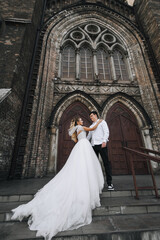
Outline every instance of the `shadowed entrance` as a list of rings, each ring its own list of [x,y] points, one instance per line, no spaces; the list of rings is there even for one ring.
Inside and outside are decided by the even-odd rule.
[[[109,154],[109,158],[112,163],[113,174],[131,174],[129,162],[129,155],[123,150],[123,146],[126,146],[130,148],[136,149],[143,145],[141,136],[139,128],[135,117],[131,111],[121,103],[117,103],[112,106],[107,115],[106,120],[108,124],[110,132],[110,135],[108,144]],[[148,172],[147,164],[143,161],[140,161],[140,158],[137,157],[137,161],[134,161],[136,174],[147,174]]]
[[[68,107],[67,107],[62,116],[59,125],[59,132],[58,149],[57,172],[58,170],[59,172],[66,162],[67,159],[74,145],[74,142],[73,142],[68,134],[68,131],[70,124],[71,121],[74,117],[79,116],[83,119],[84,123],[85,126],[89,126],[91,123],[89,117],[89,109],[83,104],[79,101],[76,101]]]

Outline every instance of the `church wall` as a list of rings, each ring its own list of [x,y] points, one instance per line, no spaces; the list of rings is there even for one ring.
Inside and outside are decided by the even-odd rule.
[[[3,101],[0,105],[2,110],[0,117],[1,123],[0,128],[2,129],[1,136],[2,147],[0,158],[0,175],[5,178],[8,173],[11,160],[12,152],[17,134],[17,129],[20,121],[23,125],[22,138],[18,146],[19,151],[15,155],[14,161],[13,176],[26,177],[41,177],[45,175],[49,172],[56,172],[54,167],[56,159],[60,117],[68,105],[77,100],[81,101],[89,108],[96,107],[102,116],[106,116],[107,112],[114,102],[121,101],[134,113],[137,120],[144,139],[145,146],[159,151],[160,135],[160,119],[158,106],[159,100],[159,93],[152,65],[146,47],[146,41],[140,26],[148,14],[148,19],[150,19],[150,10],[145,14],[139,0],[137,0],[140,10],[136,9],[138,5],[135,5],[136,15],[136,19],[133,8],[129,6],[120,0],[114,1],[92,1],[88,0],[77,4],[76,0],[66,1],[60,1],[48,0],[45,15],[45,22],[42,30],[40,34],[40,42],[43,38],[42,49],[37,48],[37,51],[41,51],[39,67],[35,64],[35,68],[38,68],[38,74],[34,80],[35,91],[28,95],[32,100],[28,104],[32,112],[25,116],[25,121],[28,125],[25,131],[24,123],[20,119],[21,111],[25,105],[22,106],[26,88],[27,78],[32,60],[32,55],[35,42],[36,32],[42,15],[43,1],[38,0],[20,1],[16,0],[1,1],[3,8],[2,16],[0,16],[0,40],[3,58],[0,61],[0,65],[5,70],[1,72],[2,83],[1,88],[11,88],[10,94]],[[97,83],[95,79],[89,83],[84,83],[78,80],[73,79],[69,81],[58,78],[61,42],[67,32],[78,24],[84,24],[90,22],[94,22],[97,24],[101,24],[112,31],[123,41],[128,53],[128,57],[131,68],[132,76],[129,83],[113,81],[109,83]],[[157,50],[157,38],[154,42],[151,31],[151,43]],[[150,123],[144,120],[143,110],[147,114],[151,121]],[[143,0],[143,4],[148,7],[147,1]],[[53,112],[57,114],[54,119]],[[143,11],[144,17],[140,18]],[[150,27],[146,30],[150,33]],[[21,168],[16,167],[19,163]],[[157,4],[156,0],[152,1]],[[27,134],[23,135],[26,130]],[[68,6],[72,3],[72,7]]]
[[[89,13],[83,12],[83,8],[71,9],[67,14],[62,12],[50,21],[43,40],[43,47],[37,82],[33,107],[28,137],[26,147],[26,153],[24,158],[23,177],[39,177],[46,173],[47,173],[48,160],[51,147],[55,153],[57,148],[58,130],[58,122],[55,122],[55,126],[48,125],[51,114],[54,108],[56,108],[59,101],[68,94],[70,94],[77,90],[84,92],[86,94],[99,104],[99,109],[102,109],[104,103],[108,98],[117,93],[124,93],[137,101],[145,110],[148,114],[152,122],[152,126],[140,126],[143,128],[147,128],[152,139],[152,146],[154,149],[158,149],[159,139],[158,134],[160,134],[159,114],[155,97],[150,80],[154,81],[154,77],[142,39],[140,33],[131,27],[129,27],[126,21],[117,16],[112,18],[110,15],[101,14],[89,5]],[[57,78],[59,58],[59,51],[62,38],[67,32],[69,30],[77,24],[88,22],[89,21],[94,21],[97,23],[104,23],[123,39],[129,53],[129,58],[132,70],[133,78],[133,83],[124,84],[116,83],[104,84],[93,82],[89,84],[86,84],[79,81],[71,80],[68,82]],[[59,106],[61,113],[65,110],[66,106]],[[49,146],[50,139],[51,138],[52,145],[54,141],[55,145]],[[80,15],[76,12],[82,10]],[[50,133],[48,127],[51,128]]]
[[[152,50],[153,50],[154,56],[150,55],[150,61],[153,62],[154,62],[153,56],[154,57],[155,55],[156,62],[157,60],[157,65],[156,69],[158,68],[160,69],[160,29],[159,27],[160,25],[160,1],[158,0],[149,0],[151,1],[145,0],[136,0],[135,3],[135,12],[137,20],[138,23],[141,30],[142,31],[144,32],[147,39],[148,42],[149,40]],[[160,90],[160,79],[159,74],[160,76],[160,70],[154,74],[157,78],[157,82]]]
[[[160,2],[157,0],[153,0],[149,1],[145,0],[136,0],[134,4],[135,4],[135,14],[137,21],[137,23],[141,32],[144,33],[146,43],[145,44],[145,60],[148,64],[148,71],[152,72],[152,73],[149,80],[151,84],[152,88],[150,90],[148,84],[144,82],[141,87],[142,88],[144,92],[144,96],[148,94],[148,92],[152,91],[152,95],[149,102],[148,103],[150,105],[150,109],[152,109],[150,115],[152,119],[153,113],[156,113],[157,116],[159,116],[159,112],[160,108],[159,109],[160,101],[160,61],[160,31],[159,27],[160,21],[160,16],[159,12],[160,6]],[[156,131],[156,124],[158,124],[159,120],[155,118],[153,122],[153,131],[151,131],[152,135],[155,130],[155,140],[153,140],[153,145],[157,151],[159,148],[159,144],[160,143],[156,144],[156,139],[157,139],[159,143],[159,128],[158,126],[158,131]],[[146,97],[146,102],[147,104],[147,99]]]
[[[1,145],[0,154],[0,178],[7,178],[9,170],[14,147],[23,104],[25,92],[29,70],[31,62],[37,29],[41,18],[41,14],[43,5],[43,1],[38,1],[34,0],[24,1],[26,0],[18,1],[7,0],[5,1],[0,1],[1,9],[1,13],[0,20],[1,18],[0,29],[0,51],[1,55],[0,62],[0,80],[0,89],[10,89],[10,93],[0,104],[0,147]]]

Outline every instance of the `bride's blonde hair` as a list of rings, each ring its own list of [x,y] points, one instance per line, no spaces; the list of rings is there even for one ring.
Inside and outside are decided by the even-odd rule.
[[[75,127],[77,125],[77,121],[78,121],[80,117],[75,117],[77,118],[72,119],[70,125],[70,129],[74,129],[72,128]],[[77,142],[78,141],[77,136],[77,132],[76,131],[71,135],[71,139],[75,142]]]

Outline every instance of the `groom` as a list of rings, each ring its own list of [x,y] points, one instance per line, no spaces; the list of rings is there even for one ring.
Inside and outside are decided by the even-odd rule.
[[[108,190],[114,190],[114,188],[112,182],[112,174],[111,163],[108,158],[108,154],[107,143],[109,135],[109,130],[106,121],[103,120],[94,131],[90,131],[87,137],[88,140],[91,140],[91,143],[94,150],[97,156],[101,155],[103,161],[106,174],[106,177],[108,186]],[[93,123],[90,127],[92,127],[96,124],[99,119],[98,120],[98,115],[96,111],[92,111],[91,113],[90,111],[90,119],[91,119]]]

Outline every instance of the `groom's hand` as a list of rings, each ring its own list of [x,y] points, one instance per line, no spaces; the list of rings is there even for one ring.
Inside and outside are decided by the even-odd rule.
[[[107,144],[105,143],[107,142],[103,142],[101,146],[103,148],[105,148]]]

